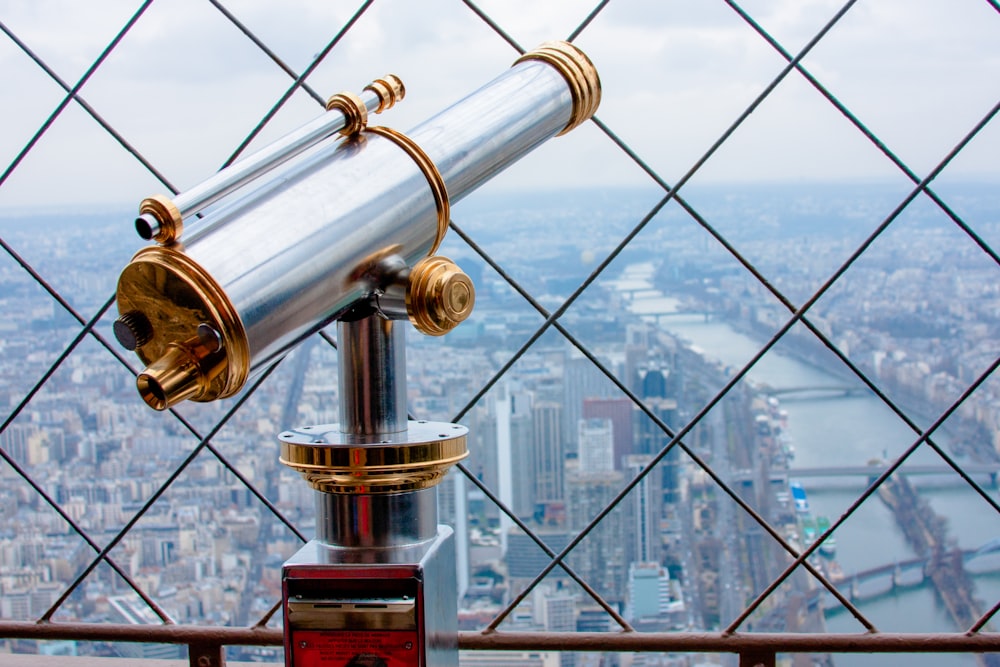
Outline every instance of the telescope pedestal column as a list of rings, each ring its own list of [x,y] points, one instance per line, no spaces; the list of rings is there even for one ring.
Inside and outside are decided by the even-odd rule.
[[[283,565],[282,576],[286,664],[290,667],[457,667],[457,592],[453,530],[438,524],[435,485],[466,452],[466,428],[453,424],[406,420],[405,347],[402,323],[373,316],[338,324],[341,423],[298,428],[281,434],[282,462],[300,471],[317,492],[317,535]]]

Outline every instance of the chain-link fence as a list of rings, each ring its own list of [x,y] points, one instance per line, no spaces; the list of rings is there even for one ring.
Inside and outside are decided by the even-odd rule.
[[[4,320],[0,584],[5,636],[111,641],[116,635],[86,623],[150,623],[145,636],[212,655],[221,643],[276,643],[280,563],[312,532],[311,498],[304,484],[276,465],[275,434],[292,425],[336,420],[334,336],[324,331],[257,379],[237,399],[152,414],[134,394],[135,363],[111,339],[114,281],[140,242],[130,235],[128,204],[158,191],[176,194],[320,112],[326,96],[391,71],[403,76],[409,95],[385,122],[405,129],[502,71],[519,53],[546,39],[569,39],[588,52],[602,76],[604,99],[593,122],[543,148],[455,207],[446,248],[477,279],[477,316],[444,341],[409,340],[411,402],[416,416],[469,423],[473,454],[442,492],[442,507],[467,541],[462,647],[578,651],[577,665],[617,652],[660,652],[642,659],[618,654],[616,664],[683,665],[693,653],[739,653],[741,664],[774,664],[776,654],[901,650],[966,653],[996,650],[990,625],[1000,602],[991,564],[998,530],[997,366],[997,128],[1000,19],[997,2],[599,3],[346,2],[292,5],[152,0],[93,5],[12,3],[0,10],[5,106],[0,194]],[[189,637],[175,628],[188,625],[248,628]]]

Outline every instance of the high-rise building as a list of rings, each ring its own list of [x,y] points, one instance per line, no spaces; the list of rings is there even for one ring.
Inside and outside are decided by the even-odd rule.
[[[505,554],[508,575],[509,595],[516,596],[543,570],[548,566],[552,559],[533,539],[518,528],[513,528],[507,536],[507,548]],[[571,538],[565,530],[542,529],[535,531],[535,535],[541,540],[552,553],[559,554],[568,544]],[[556,566],[545,578],[546,583],[568,582],[570,580],[564,569]]]
[[[607,397],[617,390],[611,381],[587,358],[571,347],[564,362],[564,401],[563,426],[569,452],[577,452],[577,424],[583,416],[583,403],[585,398]]]
[[[39,429],[35,423],[12,423],[0,435],[0,446],[18,463],[23,466],[45,464],[49,459],[48,447],[45,433]]]
[[[149,607],[144,604],[135,595],[119,595],[108,597],[110,618],[115,622],[130,625],[157,625],[161,623]],[[183,647],[179,645],[163,644],[131,643],[119,642],[113,645],[115,650],[124,657],[138,660],[161,659],[176,659],[182,657]]]
[[[489,489],[498,490],[497,422],[494,401],[487,400],[482,402],[467,413],[464,421],[469,430],[468,439],[469,456],[464,462],[467,469]],[[469,492],[470,506],[480,507],[486,517],[495,518],[499,514],[495,504],[485,499],[479,488],[470,488]]]
[[[452,527],[455,532],[456,572],[458,579],[458,598],[462,598],[469,586],[471,570],[470,559],[466,477],[454,467],[437,487],[437,503],[440,522]]]
[[[564,506],[565,499],[564,484],[565,446],[563,441],[562,418],[563,409],[560,404],[550,401],[538,401],[532,407],[533,426],[532,469],[531,479],[534,485],[534,498],[537,515],[540,508],[542,517],[548,516],[554,506]]]
[[[539,585],[532,592],[532,605],[535,623],[546,630],[553,632],[571,632],[575,630],[575,598],[569,591],[562,587],[555,588],[545,585]]]
[[[677,402],[670,394],[673,390],[674,383],[669,370],[661,364],[651,364],[640,371],[639,396],[656,417],[675,433],[678,428]],[[646,415],[639,415],[635,453],[656,456],[670,441],[671,437]],[[679,447],[675,446],[662,460],[659,466],[662,483],[663,498],[665,502],[674,502],[677,498],[680,452]]]
[[[665,569],[655,563],[632,563],[629,568],[627,620],[652,617],[667,613],[670,601],[669,575]]]
[[[619,505],[589,532],[586,536],[569,554],[568,561],[575,571],[609,602],[622,602],[625,594],[626,557],[625,536],[628,530],[624,507]],[[581,470],[567,475],[567,522],[571,534],[578,534],[607,506],[611,503],[624,486],[624,475],[619,471],[607,470],[599,472],[588,472]]]
[[[581,419],[578,424],[579,466],[581,473],[595,473],[614,470],[614,443],[613,424],[609,419]]]
[[[530,518],[534,514],[536,501],[533,473],[533,425],[532,394],[526,390],[511,394],[510,429],[513,482],[512,487],[513,497],[509,505],[518,517],[525,519]]]
[[[630,529],[626,557],[629,563],[642,562],[660,563],[662,551],[662,543],[660,535],[660,520],[663,506],[661,485],[662,477],[657,470],[652,470],[644,475],[623,501]],[[641,474],[650,466],[652,457],[648,455],[630,455],[625,458],[624,465],[625,473],[629,481],[633,480]]]
[[[531,419],[531,398],[528,392],[514,392],[504,384],[494,396],[494,410],[496,417],[496,427],[498,486],[500,500],[520,518],[530,518],[534,512],[534,486],[531,478],[533,457],[531,453],[533,442]],[[509,516],[501,515],[501,531],[505,535],[513,523]]]
[[[614,469],[621,469],[623,458],[633,452],[634,437],[633,420],[634,404],[628,397],[590,397],[583,400],[583,419],[606,419],[612,422],[613,430],[613,463]]]

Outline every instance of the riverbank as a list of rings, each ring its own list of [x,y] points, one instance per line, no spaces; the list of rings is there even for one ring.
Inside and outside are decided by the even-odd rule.
[[[651,317],[673,317],[686,314],[700,314],[724,323],[740,333],[758,342],[761,347],[770,341],[792,314],[785,312],[782,317],[763,317],[758,309],[736,302],[719,291],[693,287],[691,283],[669,282],[677,291],[667,298],[653,288],[662,278],[651,264],[646,269],[631,276],[632,281],[646,280],[647,291],[636,291],[633,304],[639,307],[633,311]],[[791,357],[849,386],[869,391],[864,382],[842,359],[802,323],[788,331],[771,349],[777,353]],[[948,442],[947,452],[956,457],[986,463],[1000,462],[1000,454],[993,447],[993,437],[982,420],[987,418],[977,410],[971,415],[959,409],[932,436],[932,441],[944,440]],[[892,378],[880,377],[872,362],[845,355],[917,428],[925,428],[939,419],[950,404],[933,402],[913,387]],[[641,306],[654,293],[661,295],[663,308]],[[919,436],[914,430],[913,440]]]

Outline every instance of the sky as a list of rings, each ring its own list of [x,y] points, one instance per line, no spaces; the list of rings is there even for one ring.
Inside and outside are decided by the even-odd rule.
[[[724,0],[611,0],[575,40],[596,65],[604,87],[598,118],[669,184],[682,179],[787,64]],[[1000,99],[1000,11],[989,0],[858,0],[801,63],[920,176],[926,174]],[[207,0],[154,0],[125,38],[79,93],[178,189],[187,189],[218,170],[292,82]],[[322,97],[344,90],[359,91],[370,80],[390,71],[405,80],[408,97],[378,122],[406,131],[506,70],[518,54],[462,0],[375,0],[307,81]],[[695,172],[690,183],[901,180],[900,172],[798,73],[792,72]],[[116,143],[78,104],[70,104],[0,186],[0,210],[127,205],[168,189]],[[139,7],[138,1],[1,0],[0,21],[72,86]],[[551,141],[497,178],[490,189],[649,186],[654,182],[593,123]],[[361,6],[360,0],[219,0],[296,72],[304,69]],[[0,106],[3,110],[0,168],[5,171],[66,95],[8,36],[0,34]],[[479,0],[474,4],[524,48],[569,36],[594,8],[597,0]],[[799,52],[842,6],[838,0],[747,0],[739,5],[792,54]],[[940,178],[1000,183],[1000,120],[992,121]],[[321,113],[318,103],[300,91],[274,117],[251,147],[259,147]]]

